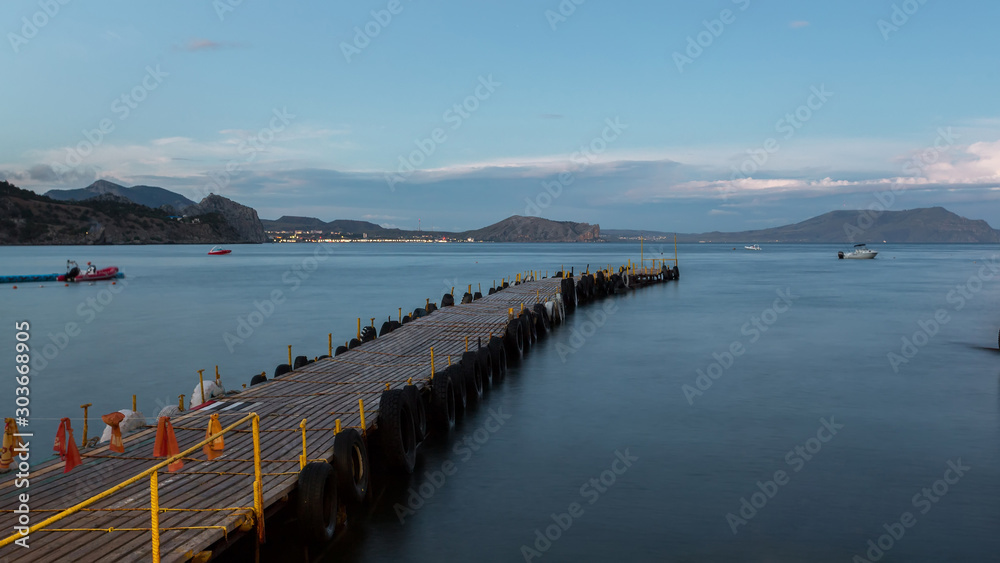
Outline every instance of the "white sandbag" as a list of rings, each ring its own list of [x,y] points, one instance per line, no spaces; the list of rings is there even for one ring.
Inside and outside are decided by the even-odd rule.
[[[225,388],[219,383],[214,380],[204,382],[204,393],[207,398],[203,398],[201,384],[197,384],[191,394],[190,408],[196,407],[207,401],[217,397],[221,397],[225,395]]]
[[[141,412],[124,409],[117,412],[124,414],[126,418],[118,425],[123,437],[132,432],[143,429],[146,425],[146,420]],[[102,433],[100,440],[101,443],[110,442],[112,433],[112,429],[110,425],[105,425],[105,429]]]

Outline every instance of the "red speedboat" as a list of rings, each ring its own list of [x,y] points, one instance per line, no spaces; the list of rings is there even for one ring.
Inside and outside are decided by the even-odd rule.
[[[220,246],[213,247],[208,253],[210,255],[223,255],[230,254],[232,251],[229,249],[225,249]]]
[[[114,266],[109,267],[98,270],[95,266],[88,262],[88,269],[82,273],[75,263],[71,263],[73,267],[66,274],[57,276],[57,281],[70,282],[100,281],[113,279],[117,277],[119,272],[119,268]]]

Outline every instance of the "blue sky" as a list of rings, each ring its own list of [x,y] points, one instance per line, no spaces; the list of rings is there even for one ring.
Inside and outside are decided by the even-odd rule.
[[[850,0],[820,3],[750,0],[695,2],[513,0],[483,3],[371,0],[335,3],[210,0],[161,3],[12,0],[0,7],[5,42],[0,53],[5,78],[0,177],[35,191],[85,186],[99,177],[127,185],[158,185],[198,199],[212,191],[256,208],[264,219],[285,214],[360,219],[401,227],[474,228],[516,214],[599,223],[606,228],[641,228],[686,232],[759,228],[797,221],[831,210],[870,206],[877,192],[895,188],[892,210],[938,205],[1000,227],[1000,124],[995,23],[1000,6],[992,2]]]

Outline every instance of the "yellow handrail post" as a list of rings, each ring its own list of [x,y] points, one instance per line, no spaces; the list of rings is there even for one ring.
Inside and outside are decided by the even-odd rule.
[[[430,352],[431,374],[431,379],[432,381],[435,374],[435,364],[434,347],[430,347]]]
[[[220,383],[220,377],[219,368],[217,364],[215,367],[215,378],[217,383]]]
[[[328,355],[332,357],[333,356],[332,339],[332,333],[328,333]]]
[[[469,350],[469,338],[467,335],[465,338],[465,351],[468,352]]]
[[[293,364],[292,357],[292,346],[288,344],[288,364],[290,368]]]
[[[155,563],[160,563],[160,546],[159,523],[159,509],[158,486],[158,471],[153,471],[150,475],[151,518],[152,544],[152,561]]]
[[[84,422],[82,439],[81,444],[81,448],[86,444],[88,435],[88,410],[92,403],[88,403],[80,406],[84,411]]]
[[[252,427],[254,454],[254,487],[255,491],[254,506],[257,523],[257,541],[261,543],[265,541],[263,496],[262,485],[261,455],[260,446],[259,416],[256,413],[252,413]]]
[[[304,469],[306,465],[307,461],[307,446],[306,429],[307,419],[305,418],[301,421],[300,425],[302,440],[302,453],[299,460],[300,470]]]
[[[137,396],[134,394],[132,397],[132,411],[135,412],[137,411]]]
[[[403,309],[399,308],[399,317],[398,322],[402,323],[401,322],[402,316],[401,312],[402,310]]]
[[[335,435],[339,434],[341,431],[341,420],[342,419],[338,418],[335,421],[335,429],[334,431]]]
[[[366,426],[364,408],[363,399],[359,399],[359,410],[361,422],[362,430],[362,434],[366,436],[367,429]]]
[[[179,401],[178,406],[179,409],[182,413],[184,410],[184,399],[185,395],[181,393],[178,397]]]
[[[357,318],[357,338],[360,342],[361,338],[361,318]]]

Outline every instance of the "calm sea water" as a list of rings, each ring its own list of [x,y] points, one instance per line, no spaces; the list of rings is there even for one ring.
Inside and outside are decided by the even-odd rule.
[[[754,253],[722,245],[680,245],[682,279],[586,307],[533,351],[484,405],[461,422],[452,442],[423,446],[414,478],[385,489],[367,515],[327,553],[329,560],[368,561],[851,561],[854,555],[886,561],[996,561],[1000,522],[1000,352],[1000,275],[982,267],[1000,248],[977,245],[879,245],[875,261],[837,261],[835,245],[769,245]],[[82,402],[92,402],[97,415],[130,406],[133,393],[148,417],[197,384],[196,370],[218,367],[230,389],[286,360],[286,346],[309,357],[325,353],[330,331],[336,344],[351,337],[357,317],[384,319],[472,283],[489,285],[524,269],[597,266],[639,256],[639,245],[355,245],[337,245],[316,260],[317,245],[237,246],[231,256],[209,257],[197,246],[0,248],[4,274],[56,272],[67,258],[123,268],[126,284],[0,286],[0,309],[9,349],[14,348],[14,320],[30,320],[35,344],[54,343],[36,362],[32,391],[33,431],[54,433],[59,416],[79,417]],[[9,417],[13,407],[11,376],[0,381],[0,412]],[[241,319],[256,311],[252,324],[238,331]],[[646,245],[647,256],[673,250]]]

